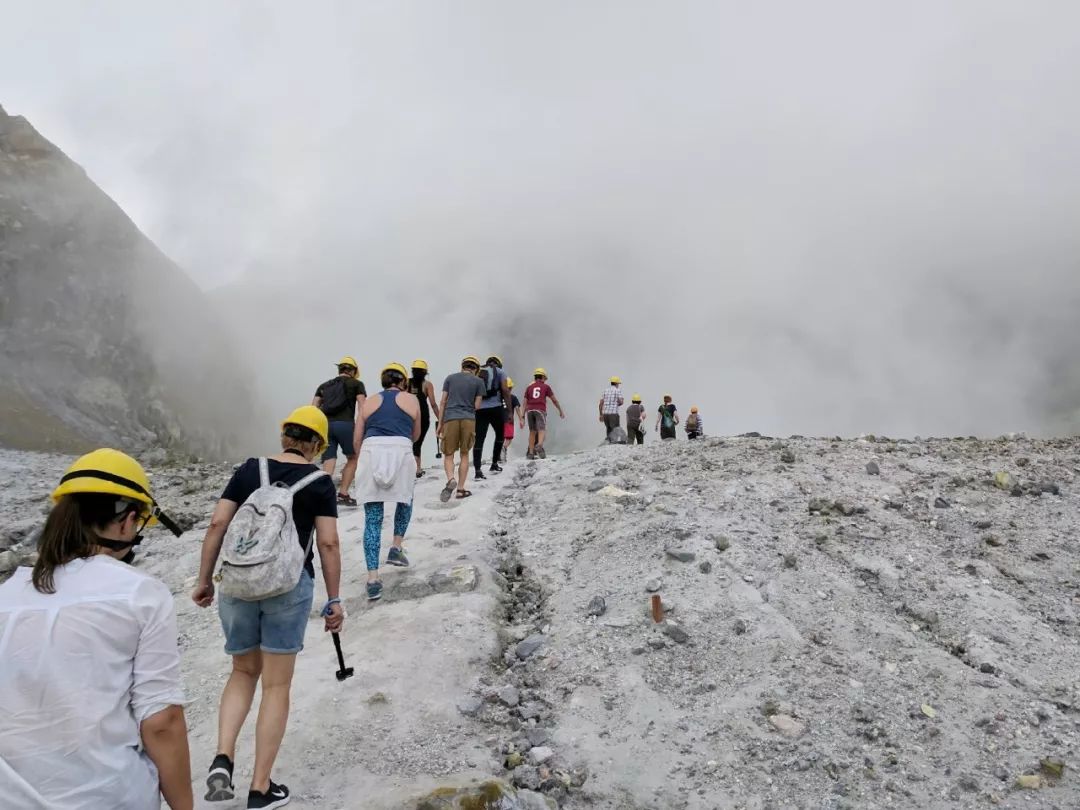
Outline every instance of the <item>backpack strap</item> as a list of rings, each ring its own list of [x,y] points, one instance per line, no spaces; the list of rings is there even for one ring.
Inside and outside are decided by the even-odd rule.
[[[266,487],[270,485],[268,466],[268,460],[265,456],[258,459],[260,482],[260,487]]]
[[[289,487],[289,491],[294,495],[305,488],[319,478],[329,475],[324,471],[318,469]]]

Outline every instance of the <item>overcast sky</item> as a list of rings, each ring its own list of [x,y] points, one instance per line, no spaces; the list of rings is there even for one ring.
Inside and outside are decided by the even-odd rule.
[[[425,354],[442,374],[466,351],[507,353],[519,378],[542,363],[573,392],[574,426],[592,439],[595,401],[608,374],[619,373],[653,405],[669,389],[683,408],[699,404],[712,430],[817,433],[990,433],[1062,429],[1050,415],[1078,408],[1075,313],[1080,299],[1080,93],[1080,4],[1073,2],[562,2],[287,2],[87,3],[13,3],[3,11],[0,105],[27,118],[78,162],[201,285],[244,310],[232,319],[247,333],[283,308],[296,316],[271,338],[291,364],[316,368],[285,382],[257,345],[249,347],[274,409],[296,399],[344,350],[358,354],[366,367]]]

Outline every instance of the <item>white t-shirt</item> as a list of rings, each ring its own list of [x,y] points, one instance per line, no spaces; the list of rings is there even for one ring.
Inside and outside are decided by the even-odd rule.
[[[55,570],[55,594],[40,594],[31,584],[31,568],[19,568],[7,582],[0,585],[0,782],[3,807],[10,810],[102,810],[157,810],[161,806],[157,770],[140,749],[139,723],[171,705],[183,705],[173,596],[162,582],[110,557],[98,556],[71,562]]]

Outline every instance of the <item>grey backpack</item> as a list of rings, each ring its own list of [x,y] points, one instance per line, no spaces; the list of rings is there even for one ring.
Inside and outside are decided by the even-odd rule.
[[[267,458],[259,458],[260,485],[239,508],[226,530],[221,553],[220,590],[223,595],[249,601],[265,599],[289,592],[298,584],[311,543],[302,549],[292,515],[293,495],[328,473],[316,470],[291,486],[270,483]]]

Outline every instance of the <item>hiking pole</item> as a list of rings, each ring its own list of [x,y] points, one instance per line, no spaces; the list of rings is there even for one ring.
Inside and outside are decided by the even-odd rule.
[[[342,649],[338,632],[331,633],[337,656],[340,668],[336,673],[336,679],[340,682],[354,675],[354,669],[351,667],[345,668]]]
[[[443,457],[442,448],[442,439],[439,437],[437,437],[437,448],[436,459],[440,459]]]

